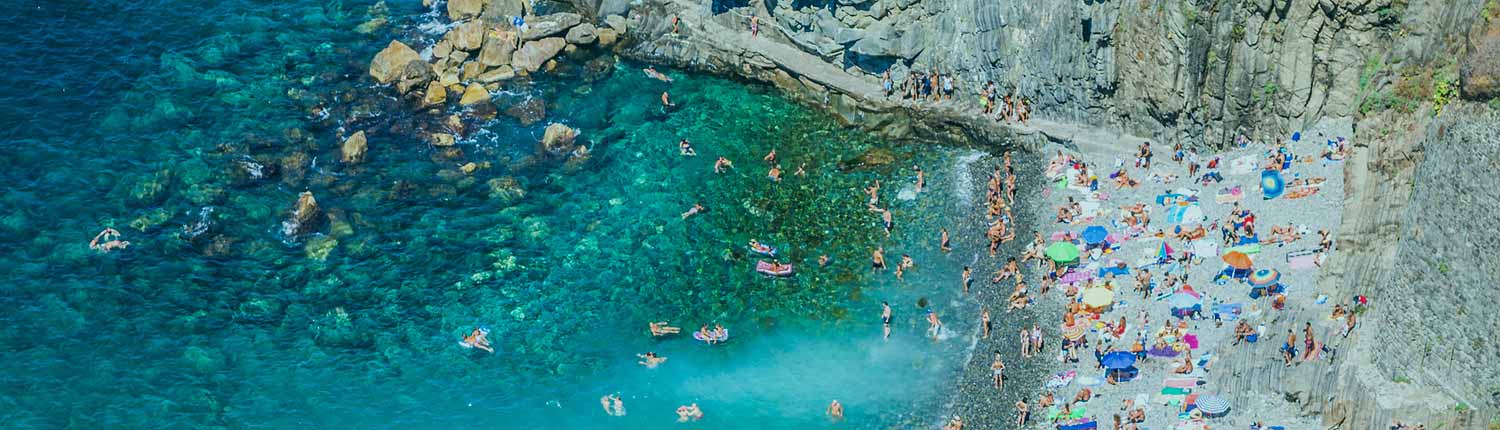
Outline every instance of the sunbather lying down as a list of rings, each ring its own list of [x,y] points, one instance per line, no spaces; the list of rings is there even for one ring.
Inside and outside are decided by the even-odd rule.
[[[1308,187],[1317,187],[1322,185],[1326,180],[1326,178],[1318,177],[1306,179],[1295,179],[1287,184],[1287,188]]]
[[[1259,243],[1264,244],[1270,244],[1274,243],[1281,244],[1293,243],[1301,237],[1294,225],[1288,225],[1286,226],[1273,226],[1268,236]]]

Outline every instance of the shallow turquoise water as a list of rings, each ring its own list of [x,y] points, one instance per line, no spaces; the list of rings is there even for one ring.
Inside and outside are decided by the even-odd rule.
[[[419,41],[420,1],[390,2],[392,25],[367,36],[351,30],[371,17],[370,2],[158,2],[25,3],[0,20],[12,29],[0,51],[11,76],[0,85],[6,213],[0,220],[5,280],[0,309],[0,428],[34,428],[658,428],[671,427],[675,406],[697,401],[707,413],[704,428],[801,428],[826,425],[821,411],[832,398],[845,403],[850,419],[840,428],[885,428],[933,422],[969,344],[973,305],[957,298],[957,268],[975,261],[980,233],[953,225],[957,252],[936,253],[939,223],[972,209],[962,197],[976,185],[958,179],[964,150],[890,144],[850,130],[757,86],[675,72],[671,86],[644,78],[632,64],[605,62],[592,70],[572,66],[496,95],[501,109],[530,98],[547,101],[548,119],[526,126],[503,114],[463,143],[460,157],[436,155],[416,131],[429,122],[371,83],[364,66],[391,36]],[[536,158],[535,143],[548,121],[572,124],[595,149],[587,162],[564,164]],[[700,324],[721,322],[735,334],[731,342],[710,348],[685,337],[653,341],[644,330],[649,319],[668,319],[690,330]],[[778,281],[755,275],[742,244],[752,238],[778,245],[801,273]],[[329,217],[311,237],[285,238],[279,232],[299,191],[312,191]],[[899,227],[886,239],[859,188],[881,178]],[[883,244],[891,261],[909,252],[919,264],[903,281],[868,271],[868,252]],[[337,162],[339,137],[355,130],[370,133],[370,162],[350,167]],[[953,332],[939,343],[922,338],[920,298],[943,315]],[[841,171],[839,162],[871,148],[892,153],[898,161],[876,169]],[[119,228],[133,246],[102,256],[85,245],[102,227]],[[490,326],[498,355],[459,349],[457,339],[475,325]],[[913,163],[925,166],[931,190],[914,200],[899,200]],[[897,333],[887,342],[879,339],[879,300],[890,300],[897,311]],[[596,400],[606,393],[620,393],[630,414],[606,418]],[[759,157],[776,148],[788,178],[772,184]],[[641,369],[633,355],[651,349],[671,359],[660,370]],[[715,176],[710,165],[719,154],[736,161],[734,172]],[[655,97],[668,89],[681,108],[663,113]],[[700,157],[680,158],[675,141],[692,139]],[[677,216],[697,201],[711,211],[685,221]],[[467,160],[492,164],[468,176],[456,169]],[[829,268],[814,269],[821,253],[834,258]],[[789,175],[805,161],[807,177]]]

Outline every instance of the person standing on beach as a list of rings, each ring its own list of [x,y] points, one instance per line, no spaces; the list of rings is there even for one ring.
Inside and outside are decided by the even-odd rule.
[[[983,306],[981,309],[981,316],[980,314],[982,329],[982,338],[988,339],[991,328],[991,318],[989,310],[987,306]]]
[[[882,310],[881,317],[883,328],[883,339],[888,339],[890,335],[891,331],[892,310],[888,303],[882,300]]]
[[[1029,416],[1029,407],[1024,398],[1017,401],[1015,405],[1017,412],[1017,422],[1016,426],[1019,428],[1024,427],[1028,420]]]
[[[1281,349],[1285,367],[1290,367],[1292,363],[1292,359],[1296,353],[1295,347],[1296,339],[1295,333],[1291,329],[1287,329],[1287,339]]]
[[[1003,389],[1003,384],[1004,378],[1003,373],[1005,366],[1001,358],[1001,354],[999,350],[995,350],[994,355],[994,360],[991,366],[993,374],[993,379],[994,387],[998,390]]]
[[[972,282],[972,274],[971,270],[969,266],[964,266],[962,274],[962,291],[965,295],[968,293],[969,287]]]
[[[1030,331],[1023,326],[1020,330],[1020,351],[1022,358],[1030,358],[1032,354],[1031,337]]]

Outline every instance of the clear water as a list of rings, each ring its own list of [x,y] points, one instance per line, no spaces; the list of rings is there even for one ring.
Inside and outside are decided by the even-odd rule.
[[[957,251],[936,253],[939,226],[973,210],[970,194],[983,180],[962,180],[968,150],[894,145],[848,129],[757,86],[676,72],[671,86],[644,78],[632,64],[608,63],[592,71],[572,66],[496,95],[501,108],[533,97],[547,102],[548,119],[526,127],[504,114],[462,143],[459,158],[438,156],[417,131],[432,122],[373,85],[365,73],[368,59],[394,35],[409,41],[431,36],[409,30],[431,20],[416,0],[389,2],[391,24],[367,36],[352,30],[372,17],[370,2],[129,1],[21,2],[0,15],[7,78],[0,82],[0,179],[6,183],[0,240],[0,428],[668,428],[678,404],[702,404],[706,428],[807,428],[827,425],[822,410],[832,398],[844,402],[850,419],[840,428],[886,428],[935,422],[972,342],[974,304],[958,297],[958,271],[983,249],[981,227],[952,225]],[[548,121],[574,124],[595,150],[587,163],[562,164],[536,158],[535,143]],[[331,220],[307,238],[282,238],[280,225],[303,190],[312,191]],[[756,276],[743,244],[752,238],[778,245],[800,272],[791,279]],[[704,323],[723,323],[733,340],[711,348],[685,337],[651,340],[644,324],[662,318],[690,330]],[[892,262],[909,252],[919,265],[903,282],[868,269],[869,250],[883,244]],[[878,178],[899,221],[888,239],[859,188]],[[370,160],[356,167],[337,162],[340,137],[356,129],[370,133]],[[85,245],[103,227],[118,228],[133,245],[124,252],[97,254]],[[879,168],[843,172],[838,163],[870,149],[890,152],[897,161]],[[459,348],[458,339],[476,324],[491,327],[496,355]],[[951,330],[939,342],[924,338],[920,299],[943,315]],[[896,197],[912,183],[912,163],[929,171],[929,190],[912,201]],[[768,181],[760,157],[775,147],[788,174],[781,184]],[[896,334],[882,342],[878,317],[881,299],[896,306]],[[624,397],[628,416],[607,417],[597,401],[610,392]],[[634,355],[651,349],[670,359],[660,370],[641,369]],[[736,161],[734,172],[715,176],[710,165],[719,154]],[[668,89],[681,108],[663,113],[655,100]],[[684,222],[677,216],[696,201],[712,210]],[[693,140],[700,157],[679,157],[675,141]],[[469,160],[491,165],[467,176],[456,167]],[[247,172],[252,166],[272,166],[274,174],[260,179]],[[822,253],[834,258],[828,268],[814,267]],[[807,177],[789,174],[805,161]]]

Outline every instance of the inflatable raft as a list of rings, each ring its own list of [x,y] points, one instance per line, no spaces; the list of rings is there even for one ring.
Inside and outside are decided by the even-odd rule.
[[[749,245],[750,252],[773,258],[777,256],[777,249],[769,245],[756,242]]]
[[[782,277],[791,276],[794,272],[793,266],[790,264],[778,264],[761,260],[756,263],[755,270],[757,272],[769,276]]]

